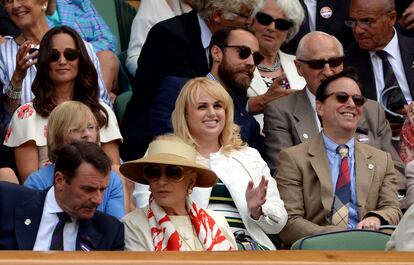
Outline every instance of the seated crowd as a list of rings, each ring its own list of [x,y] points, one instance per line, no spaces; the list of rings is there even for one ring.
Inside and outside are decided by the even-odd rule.
[[[414,250],[413,226],[414,212],[414,42],[414,1],[360,0],[328,1],[322,6],[319,1],[283,0],[142,0],[132,25],[126,65],[120,65],[116,53],[116,39],[91,1],[39,0],[0,0],[0,140],[4,143],[0,148],[0,250],[55,250],[204,251],[265,250],[286,249],[304,237],[341,230],[380,230],[385,227],[394,229],[386,250]],[[124,67],[133,78],[132,93],[123,116],[113,110],[122,104],[117,98],[117,84]]]

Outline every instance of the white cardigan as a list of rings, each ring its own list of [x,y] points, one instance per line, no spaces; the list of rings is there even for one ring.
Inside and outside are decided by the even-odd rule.
[[[220,152],[210,154],[210,159],[206,159],[198,155],[198,162],[204,164],[215,172],[228,189],[246,228],[252,238],[257,242],[272,250],[276,249],[266,234],[277,234],[285,225],[288,217],[283,202],[280,197],[275,179],[271,177],[269,168],[256,149],[248,147],[239,150],[233,151],[227,156]],[[256,186],[259,185],[262,176],[269,180],[267,192],[267,199],[262,208],[263,215],[257,220],[251,219],[245,196],[245,192],[249,181],[252,180]],[[209,201],[212,188],[194,188],[191,199],[195,201],[200,208],[207,208]],[[134,193],[137,200],[137,207],[144,207],[148,203],[149,193],[147,185],[137,184]]]
[[[279,51],[278,53],[281,63],[283,69],[285,73],[287,79],[290,85],[291,89],[299,90],[304,88],[306,84],[305,79],[298,74],[294,61],[296,57],[292,55]],[[257,68],[256,67],[254,74],[251,84],[247,91],[248,97],[262,95],[267,92],[268,89],[261,76]],[[253,115],[260,125],[261,131],[263,128],[263,114],[257,114]]]

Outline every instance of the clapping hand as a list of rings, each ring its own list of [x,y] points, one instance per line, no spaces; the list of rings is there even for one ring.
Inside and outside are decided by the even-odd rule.
[[[246,197],[247,205],[250,211],[252,217],[256,220],[262,215],[262,211],[261,207],[266,201],[267,190],[268,184],[268,179],[267,181],[263,175],[258,186],[256,188],[255,186],[253,182],[254,181],[249,181],[246,191]]]

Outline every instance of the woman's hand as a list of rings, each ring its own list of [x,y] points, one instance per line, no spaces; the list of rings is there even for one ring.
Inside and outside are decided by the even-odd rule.
[[[254,185],[253,181],[249,181],[245,194],[248,207],[252,217],[256,220],[259,219],[262,214],[262,210],[261,207],[266,201],[267,190],[268,184],[268,179],[267,181],[263,175],[258,186],[256,188]]]
[[[26,77],[27,72],[28,68],[37,63],[37,59],[38,51],[35,51],[30,54],[29,53],[32,43],[29,41],[25,41],[20,47],[16,55],[16,68],[13,74],[12,79],[11,81],[14,86],[21,86],[24,78]]]

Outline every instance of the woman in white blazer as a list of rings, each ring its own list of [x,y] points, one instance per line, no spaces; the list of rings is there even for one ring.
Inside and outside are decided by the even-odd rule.
[[[240,139],[239,128],[233,121],[233,103],[231,98],[220,84],[207,78],[196,78],[191,80],[185,85],[177,99],[175,109],[172,115],[172,121],[175,134],[188,143],[194,145],[198,153],[198,161],[213,170],[218,176],[219,182],[215,187],[194,190],[192,197],[201,206],[215,210],[224,215],[233,231],[236,235],[241,233],[247,235],[266,249],[276,249],[266,234],[276,234],[283,228],[287,220],[287,214],[283,202],[280,198],[275,179],[271,177],[269,168],[256,149],[250,148]]]

